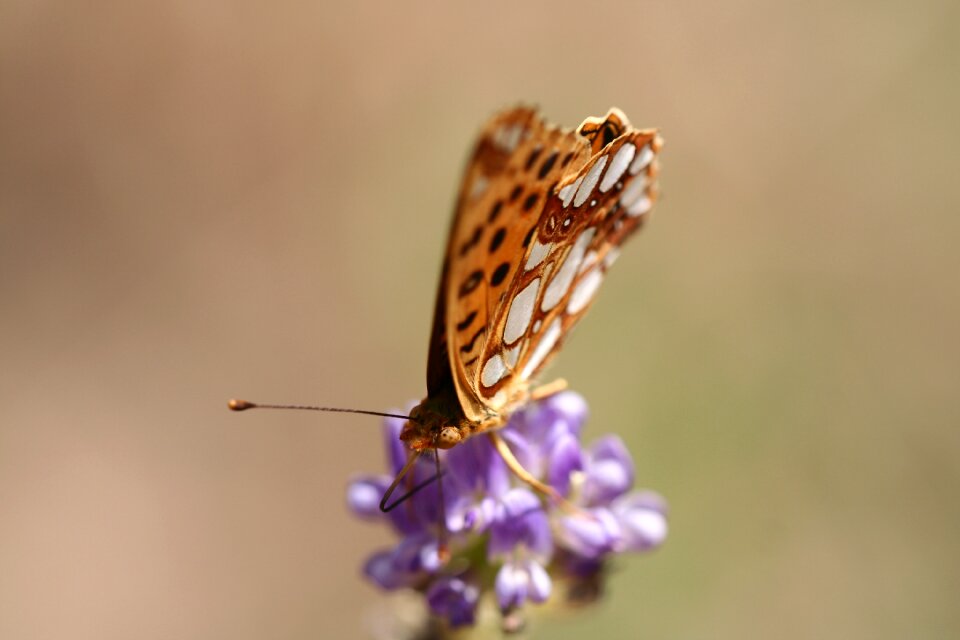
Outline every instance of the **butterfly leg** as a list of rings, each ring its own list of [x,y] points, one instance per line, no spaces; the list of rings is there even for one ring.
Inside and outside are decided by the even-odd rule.
[[[566,380],[562,378],[559,378],[549,383],[544,384],[532,390],[530,396],[531,400],[538,401],[549,397],[565,390],[568,388],[568,384]]]
[[[554,488],[540,481],[524,468],[514,455],[505,441],[494,430],[487,433],[495,449],[513,473],[521,480],[529,485],[536,491],[555,501],[563,510],[571,514],[583,514],[581,510],[567,500]]]

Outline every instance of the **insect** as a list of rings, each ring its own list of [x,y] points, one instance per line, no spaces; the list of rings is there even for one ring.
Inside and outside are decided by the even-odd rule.
[[[400,436],[411,452],[409,461],[383,497],[380,509],[389,510],[387,500],[422,452],[450,448],[474,436],[485,433],[513,471],[540,492],[559,498],[554,491],[525,471],[496,432],[513,412],[530,401],[564,388],[563,380],[536,388],[533,383],[590,306],[622,243],[644,224],[657,197],[658,154],[663,143],[655,130],[635,130],[621,111],[613,107],[604,117],[588,117],[576,130],[565,130],[547,123],[532,108],[518,107],[495,115],[484,127],[469,160],[459,192],[438,289],[428,356],[426,398],[412,410]],[[231,408],[240,410],[259,405],[231,400]],[[437,453],[437,478],[442,474]]]

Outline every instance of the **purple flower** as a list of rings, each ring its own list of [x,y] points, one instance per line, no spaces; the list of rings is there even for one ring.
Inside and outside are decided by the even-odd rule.
[[[456,627],[474,624],[475,618],[475,612],[480,593],[478,587],[458,577],[446,576],[441,576],[429,586],[426,592],[426,600],[432,612],[436,615],[446,619],[452,627]]]
[[[487,548],[488,555],[491,559],[507,557],[520,547],[528,551],[536,557],[549,559],[553,544],[549,521],[542,502],[531,490],[524,488],[516,488],[507,493],[497,505],[493,521],[490,527],[490,537]]]
[[[582,491],[582,503],[588,506],[607,504],[612,500],[624,494],[632,487],[634,479],[633,462],[623,442],[618,436],[608,435],[595,442],[590,448],[586,457],[584,485]]]
[[[533,560],[522,562],[507,561],[503,564],[497,574],[494,587],[499,607],[504,613],[522,606],[528,598],[534,603],[542,603],[549,597],[553,583],[548,573],[540,564]]]
[[[587,413],[586,405],[581,396],[572,392],[563,392],[555,395],[512,416],[506,427],[500,432],[521,464],[536,477],[546,479],[565,495],[571,472],[580,469],[582,465],[579,438]]]
[[[666,516],[666,504],[662,497],[652,492],[637,492],[619,498],[613,502],[611,509],[621,526],[623,534],[618,550],[645,551],[658,547],[666,539],[668,528]]]
[[[362,476],[354,479],[348,487],[347,494],[347,502],[350,509],[357,515],[364,518],[378,517],[382,515],[379,506],[381,498],[389,485],[390,480],[383,476]]]
[[[379,586],[389,590],[414,585],[419,581],[437,572],[441,567],[438,551],[437,539],[422,533],[404,538],[397,546],[390,550],[378,552],[369,558],[364,568],[364,573]]]
[[[565,548],[575,554],[587,558],[598,558],[614,550],[622,537],[621,524],[607,508],[594,508],[575,514],[558,516],[558,542]]]
[[[347,488],[347,505],[361,519],[385,518],[401,538],[394,548],[373,553],[364,566],[364,574],[384,590],[413,589],[423,593],[431,612],[452,626],[473,625],[482,593],[492,592],[501,611],[512,619],[526,602],[541,603],[550,597],[554,581],[565,581],[572,585],[592,583],[602,577],[606,559],[617,553],[648,551],[660,545],[667,535],[666,503],[653,492],[631,492],[636,472],[630,455],[620,438],[608,434],[584,450],[579,439],[589,410],[582,396],[565,391],[515,413],[499,433],[528,472],[566,497],[563,504],[543,496],[514,476],[487,438],[478,435],[440,454],[445,522],[441,522],[439,482],[429,483],[386,515],[379,508],[382,495],[409,458],[399,436],[404,421],[391,418],[385,420],[384,431],[389,474],[357,476]],[[432,452],[421,457],[394,493],[393,502],[436,475]],[[447,564],[440,560],[438,541],[444,536],[453,557]]]

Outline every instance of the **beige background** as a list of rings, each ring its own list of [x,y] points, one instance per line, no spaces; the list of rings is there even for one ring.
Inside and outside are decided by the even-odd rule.
[[[639,482],[663,492],[672,504],[671,539],[658,554],[621,563],[601,607],[537,627],[553,638],[946,638],[960,635],[958,364],[958,137],[960,16],[955,2],[671,3],[298,3],[98,2],[78,4],[7,0],[0,13],[0,638],[357,638],[381,596],[358,577],[363,557],[392,539],[385,529],[348,518],[342,496],[349,474],[383,465],[377,419],[296,414],[229,415],[223,403],[230,396],[386,409],[422,395],[427,335],[437,270],[459,172],[477,127],[493,110],[522,101],[538,103],[552,120],[571,126],[616,104],[639,126],[660,126],[667,143],[657,219],[629,247],[556,367],[593,405],[590,435],[620,432],[637,457]]]

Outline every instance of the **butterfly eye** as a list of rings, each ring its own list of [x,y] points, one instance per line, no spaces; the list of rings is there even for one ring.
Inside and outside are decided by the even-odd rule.
[[[454,427],[444,427],[440,432],[437,443],[437,447],[443,449],[447,449],[451,448],[460,442],[462,438],[460,431]]]

